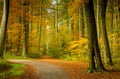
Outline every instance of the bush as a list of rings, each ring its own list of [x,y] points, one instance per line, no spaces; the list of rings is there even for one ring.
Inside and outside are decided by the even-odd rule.
[[[64,50],[66,51],[66,52],[63,57],[63,58],[73,60],[86,60],[87,56],[88,48],[88,39],[86,38],[81,38],[81,39],[77,41],[73,41],[66,43]]]
[[[40,53],[31,53],[27,54],[28,57],[33,58],[40,58],[41,54],[40,56]]]
[[[27,59],[27,57],[22,57],[20,54],[19,56],[15,54],[17,53],[11,52],[6,52],[4,55],[4,59]]]
[[[4,60],[0,59],[0,73],[8,69],[10,66],[8,62]]]
[[[49,55],[53,56],[51,57],[60,58],[64,53],[64,51],[62,47],[60,46],[51,46],[49,49]]]
[[[9,76],[19,76],[25,73],[24,72],[25,65],[21,64],[18,64],[6,62],[0,62],[0,79],[4,79],[8,79]],[[6,77],[7,77],[8,78],[6,78]]]

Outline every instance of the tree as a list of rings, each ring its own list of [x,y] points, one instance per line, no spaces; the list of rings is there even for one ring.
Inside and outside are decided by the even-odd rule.
[[[83,9],[83,4],[79,9],[79,38],[84,37],[84,22]]]
[[[24,6],[23,11],[23,49],[22,56],[25,57],[25,54],[28,53],[28,46],[27,48],[28,44],[29,32],[29,22],[27,18],[29,18],[27,16],[28,8],[29,0],[23,0],[22,3],[23,8]]]
[[[1,25],[0,32],[0,58],[3,58],[4,47],[5,43],[5,37],[7,28],[8,20],[9,10],[9,6],[10,0],[4,0],[4,4],[3,13]]]
[[[55,24],[56,35],[57,35],[58,31],[58,0],[56,0],[56,7],[55,20],[56,23]]]
[[[56,36],[55,34],[56,38],[56,44],[58,41],[58,0],[53,0],[54,2],[54,10],[55,8],[54,12],[55,10],[54,15],[54,26],[55,32]]]
[[[104,52],[105,58],[104,56],[105,60],[105,62],[106,64],[108,59],[108,62],[111,66],[112,64],[112,60],[110,50],[108,38],[106,28],[106,12],[107,4],[107,0],[101,0],[100,3],[100,13],[101,11],[100,20],[101,33],[102,35],[100,36],[102,36],[104,47]]]
[[[100,12],[100,1],[96,0],[94,0],[94,9],[96,21],[97,28],[98,40],[100,37],[100,32],[101,34],[100,27],[100,19],[99,21],[101,13]]]
[[[114,10],[114,4],[113,0],[109,0],[110,6],[110,15],[111,13],[110,17],[111,15],[110,22],[111,23],[110,26],[111,24],[110,28],[110,32],[112,35],[113,31],[113,22]]]
[[[88,34],[89,44],[89,72],[93,72],[95,70],[100,71],[105,70],[105,69],[102,62],[99,48],[98,43],[97,32],[95,18],[94,10],[93,5],[93,0],[88,0],[90,1],[84,4],[84,9],[85,19],[87,23]],[[96,60],[96,64],[95,62]]]
[[[74,40],[72,39],[73,37],[73,30],[72,21],[70,20],[71,16],[68,11],[69,11],[69,8],[70,4],[69,6],[67,5],[71,3],[68,1],[70,0],[64,0],[60,2],[62,6],[62,8],[60,9],[62,17],[62,19],[65,19],[63,20],[60,21],[64,21],[65,20],[67,25],[68,30],[67,28],[66,30],[68,31],[69,39],[70,40]]]
[[[43,3],[43,0],[42,1],[40,0],[39,0],[40,8],[39,6],[39,11],[40,15],[39,13],[39,19],[41,19],[39,23],[38,24],[38,54],[40,51],[40,44],[41,40],[40,42],[41,38],[41,33],[42,21],[42,14],[43,6],[42,8]]]

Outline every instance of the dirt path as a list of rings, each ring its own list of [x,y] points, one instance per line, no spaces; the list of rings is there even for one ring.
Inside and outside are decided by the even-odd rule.
[[[29,60],[10,60],[11,62],[22,63],[27,64],[33,66],[36,70],[37,75],[39,79],[73,79],[65,72],[67,71],[65,71],[61,68],[46,62],[35,61]]]

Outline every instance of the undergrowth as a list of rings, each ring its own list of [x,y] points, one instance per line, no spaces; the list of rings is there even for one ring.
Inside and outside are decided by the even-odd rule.
[[[19,76],[25,73],[24,72],[25,65],[21,64],[13,63],[8,62],[5,60],[0,60],[0,79],[2,79],[8,76]]]

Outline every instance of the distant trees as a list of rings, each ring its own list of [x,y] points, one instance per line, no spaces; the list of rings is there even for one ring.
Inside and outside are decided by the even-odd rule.
[[[8,20],[9,10],[9,6],[10,0],[4,0],[3,14],[2,19],[0,31],[0,58],[3,58],[4,48],[5,44],[5,40],[7,28]]]

